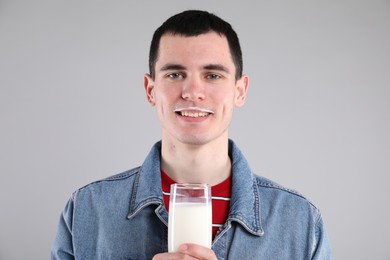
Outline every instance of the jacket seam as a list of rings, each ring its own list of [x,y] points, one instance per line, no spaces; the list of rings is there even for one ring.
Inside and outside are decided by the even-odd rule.
[[[320,237],[319,233],[321,232],[321,227],[319,225],[321,222],[322,221],[322,217],[321,213],[317,208],[316,215],[315,226],[314,235],[315,239],[313,245],[311,255],[312,257],[315,254],[317,246],[318,246]]]
[[[318,207],[313,203],[306,197],[300,193],[295,190],[283,187],[283,186],[276,184],[268,182],[266,182],[256,179],[258,186],[275,189],[290,193],[291,194],[301,198],[305,200],[313,207],[318,211]]]
[[[137,167],[127,171],[105,178],[89,183],[77,189],[73,194],[78,193],[78,192],[87,188],[90,186],[101,183],[107,182],[118,181],[126,179],[131,177],[139,172],[139,168],[141,167]]]

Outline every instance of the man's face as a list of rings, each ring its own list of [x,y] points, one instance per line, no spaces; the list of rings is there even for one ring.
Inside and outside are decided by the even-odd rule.
[[[245,75],[239,80],[235,79],[235,66],[232,60],[228,44],[226,38],[214,32],[210,32],[199,36],[189,37],[168,34],[163,35],[160,41],[159,53],[155,68],[155,79],[153,80],[149,75],[145,75],[144,84],[149,103],[156,107],[159,119],[162,125],[163,135],[163,140],[177,141],[188,144],[198,145],[228,137],[228,128],[232,115],[235,106],[243,106],[245,99],[248,79]]]

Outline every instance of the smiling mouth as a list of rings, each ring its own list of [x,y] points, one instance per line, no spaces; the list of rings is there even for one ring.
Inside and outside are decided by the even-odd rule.
[[[203,112],[196,112],[180,111],[182,112],[178,112],[181,116],[190,117],[196,118],[199,117],[204,117],[209,115],[211,113]]]
[[[188,108],[184,109],[175,109],[174,112],[181,116],[186,117],[197,118],[202,117],[206,117],[213,113],[212,111],[204,109],[196,108]]]

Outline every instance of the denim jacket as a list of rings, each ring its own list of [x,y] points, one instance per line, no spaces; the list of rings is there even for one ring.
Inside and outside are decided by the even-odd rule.
[[[167,227],[168,215],[163,202],[160,169],[160,155],[161,141],[153,147],[142,166],[88,185],[76,191],[69,200],[60,218],[57,234],[52,247],[51,259],[134,259],[138,260],[151,259],[155,254],[167,251]],[[211,247],[219,259],[241,259],[245,260],[258,259],[274,260],[309,259],[324,260],[331,259],[330,248],[319,210],[303,196],[294,191],[282,187],[269,180],[253,174],[246,160],[233,141],[229,140],[229,154],[232,161],[232,197],[230,203],[230,212],[227,220],[214,239]]]

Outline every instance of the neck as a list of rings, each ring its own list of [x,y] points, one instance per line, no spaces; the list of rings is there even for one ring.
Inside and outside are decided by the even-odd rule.
[[[181,183],[206,183],[210,185],[215,185],[223,181],[228,178],[231,172],[231,163],[228,154],[228,143],[227,138],[224,140],[216,140],[210,143],[203,145],[192,145],[169,141],[163,138],[161,154],[162,154],[161,165],[162,169],[175,181]]]

